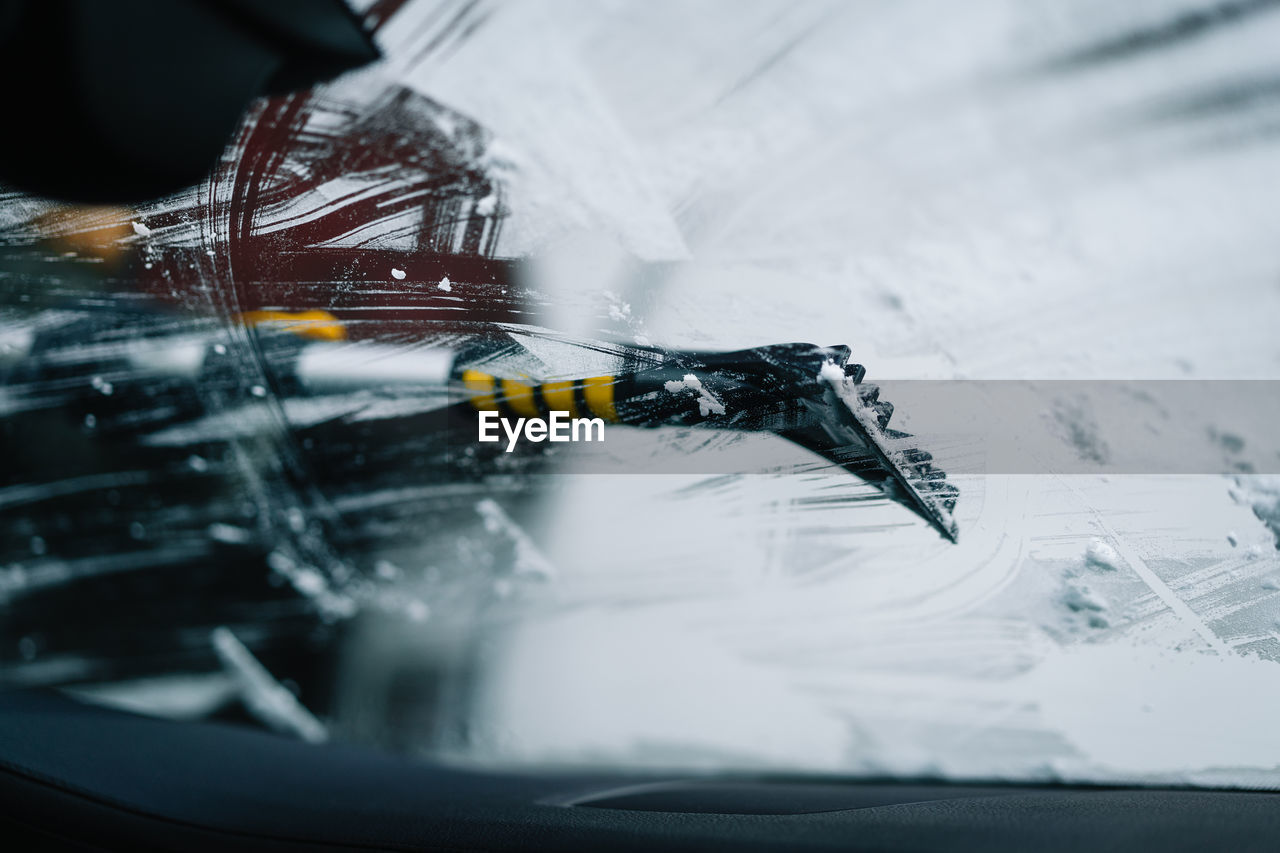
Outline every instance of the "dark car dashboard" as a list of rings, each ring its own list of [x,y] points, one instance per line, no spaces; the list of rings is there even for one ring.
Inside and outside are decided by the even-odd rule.
[[[1280,827],[1280,801],[1274,793],[1212,790],[973,784],[731,776],[657,776],[623,772],[484,772],[416,762],[364,749],[305,743],[233,725],[175,722],[91,706],[49,691],[0,692],[0,823],[6,849],[83,850],[585,850],[843,850],[876,851],[1028,850],[1272,850]]]

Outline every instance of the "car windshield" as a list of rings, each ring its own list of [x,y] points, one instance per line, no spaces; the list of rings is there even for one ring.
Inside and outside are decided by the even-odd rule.
[[[11,191],[0,196],[0,414],[5,446],[0,501],[0,684],[60,688],[86,700],[169,717],[228,721],[478,766],[613,766],[902,777],[1280,787],[1280,451],[1274,426],[1280,414],[1280,193],[1280,7],[1209,0],[896,2],[364,2],[356,4],[385,57],[324,86],[256,101],[209,178],[193,189],[133,207],[70,206]]]

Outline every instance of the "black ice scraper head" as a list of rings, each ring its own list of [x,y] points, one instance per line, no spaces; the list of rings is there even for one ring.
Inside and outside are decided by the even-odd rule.
[[[675,425],[772,432],[818,454],[863,479],[878,485],[889,497],[915,511],[953,543],[959,533],[952,516],[959,492],[932,463],[932,456],[914,445],[908,434],[888,429],[893,404],[880,400],[878,386],[863,382],[864,367],[848,363],[850,348],[797,344],[773,345],[726,353],[647,351],[653,362],[628,373],[538,384],[498,378],[476,370],[462,370],[458,374],[474,406],[517,416],[543,415],[555,408],[620,424],[651,427]]]

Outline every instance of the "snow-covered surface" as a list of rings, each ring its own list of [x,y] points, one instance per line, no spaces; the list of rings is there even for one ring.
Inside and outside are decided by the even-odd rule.
[[[536,506],[494,493],[516,481],[410,481],[372,489],[310,489],[305,445],[275,470],[285,430],[345,419],[366,426],[426,414],[448,400],[368,388],[372,364],[388,379],[422,375],[434,348],[406,332],[395,351],[343,343],[319,367],[341,394],[280,400],[256,374],[249,399],[149,433],[145,446],[175,450],[176,467],[203,474],[232,464],[198,446],[230,439],[252,513],[200,524],[165,540],[166,507],[118,532],[140,551],[61,558],[34,528],[17,538],[22,559],[0,570],[0,602],[137,565],[264,543],[265,574],[321,623],[392,636],[339,679],[359,717],[378,697],[362,678],[451,654],[475,669],[475,700],[456,757],[485,762],[687,765],[884,774],[1280,786],[1280,486],[1274,473],[1274,392],[1248,423],[1207,399],[1185,399],[1195,417],[1179,418],[1138,380],[1280,380],[1280,132],[1280,7],[1206,0],[914,0],[867,5],[836,0],[510,0],[420,0],[406,4],[378,35],[387,62],[333,84],[334,108],[308,117],[303,136],[325,143],[389,80],[418,93],[394,124],[407,158],[445,151],[476,181],[445,229],[456,247],[469,204],[500,256],[525,258],[519,279],[488,287],[484,298],[538,304],[540,326],[510,323],[504,376],[566,378],[614,374],[623,357],[603,341],[724,351],[791,340],[847,345],[898,407],[893,424],[921,435],[960,492],[955,546],[876,489],[803,453],[764,473],[744,461],[773,438],[612,427],[604,453],[629,452],[643,473],[603,474],[568,456],[542,478]],[[282,238],[328,221],[305,250],[416,249],[425,208],[400,203],[410,182],[438,178],[388,162],[358,170],[323,146],[317,160],[284,157],[283,172],[335,171],[302,193],[269,193],[243,236]],[[203,680],[84,687],[101,700],[191,717],[235,694],[271,725],[317,740],[328,731],[251,654],[258,609],[218,629],[210,639],[225,671]],[[1073,463],[975,474],[975,448],[932,418],[940,392],[921,380],[1122,380],[1087,393],[991,397],[988,416]],[[148,259],[178,247],[208,296],[229,268],[222,213],[230,187],[215,184],[139,211],[122,238]],[[447,265],[429,275],[403,257],[378,264],[366,295],[461,312],[476,283]],[[152,485],[154,472],[127,470],[0,487],[0,509]],[[371,507],[387,513],[345,533],[354,540],[406,539],[359,576],[310,521],[346,520]],[[1104,472],[1174,434],[1188,454],[1233,474]],[[49,684],[92,681],[86,660],[46,659],[36,630],[14,646]],[[178,352],[170,342],[154,354],[136,344],[136,368],[192,372],[208,355],[203,342]],[[53,312],[0,329],[0,362],[16,361],[43,327],[67,320]],[[48,205],[13,197],[0,207],[0,223],[30,237]],[[697,399],[703,416],[727,413],[693,372],[665,390]],[[306,280],[296,292],[336,298],[359,283]],[[128,384],[104,374],[91,389],[118,402]],[[0,415],[30,404],[5,392]],[[484,622],[477,602],[501,602]]]
[[[523,167],[504,202],[513,212],[503,248],[552,258],[537,286],[570,304],[579,292],[611,291],[610,331],[674,346],[722,350],[787,340],[848,343],[873,376],[895,379],[1280,379],[1280,249],[1273,231],[1280,209],[1274,85],[1280,14],[1263,4],[1244,15],[1214,15],[1211,2],[1033,2],[755,3],[724,3],[490,4],[483,26],[401,73],[412,86],[491,127]],[[1280,699],[1280,637],[1274,490],[1254,476],[1011,475],[959,478],[961,544],[952,546],[891,504],[814,504],[831,489],[862,494],[837,473],[798,477],[566,477],[540,539],[561,575],[547,596],[575,607],[531,616],[514,631],[488,681],[478,751],[494,760],[755,764],[826,770],[1045,778],[1156,778],[1212,784],[1280,784],[1280,738],[1269,715]],[[659,278],[633,276],[623,257],[680,261]],[[384,37],[392,48],[412,33],[409,17]]]

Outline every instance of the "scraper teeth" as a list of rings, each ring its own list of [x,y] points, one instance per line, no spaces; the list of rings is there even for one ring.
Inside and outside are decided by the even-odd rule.
[[[959,498],[959,489],[947,481],[945,471],[934,467],[932,454],[918,448],[891,448],[887,443],[897,444],[910,438],[909,434],[887,428],[894,411],[894,404],[880,399],[880,387],[872,383],[861,383],[866,371],[859,365],[845,364],[843,373],[853,383],[831,383],[831,389],[840,400],[840,389],[850,396],[856,395],[856,400],[871,417],[860,425],[856,416],[849,425],[861,430],[889,479],[890,491],[899,493],[949,539],[956,541],[957,531],[951,516]],[[853,401],[845,399],[846,408]]]
[[[928,490],[931,497],[939,502],[945,508],[948,513],[952,512],[957,503],[959,492],[958,488],[949,483],[936,481],[928,484]]]

